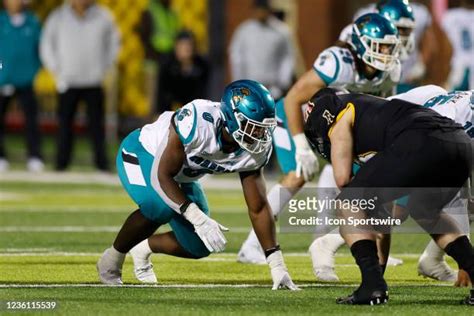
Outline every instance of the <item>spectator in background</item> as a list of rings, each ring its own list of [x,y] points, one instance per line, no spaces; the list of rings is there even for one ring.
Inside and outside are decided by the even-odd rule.
[[[232,37],[229,49],[231,72],[231,76],[233,81],[240,79],[252,79],[260,82],[268,88],[275,99],[281,98],[291,84],[293,76],[295,61],[294,51],[289,28],[282,22],[272,15],[271,9],[267,0],[255,0],[253,18],[244,22],[237,28]]]
[[[82,99],[87,105],[88,126],[94,149],[96,168],[105,171],[109,169],[105,146],[104,109],[104,98],[102,85],[106,72],[115,62],[119,48],[119,35],[111,15],[108,11],[93,0],[70,0],[50,14],[46,21],[41,43],[41,57],[44,64],[54,75],[56,80],[59,94],[59,106],[58,110],[59,122],[59,129],[58,148],[56,160],[56,170],[61,171],[66,169],[70,163],[73,144],[73,127],[74,117],[79,103]]]
[[[191,32],[187,31],[181,31],[176,38],[174,53],[170,57],[170,58],[161,65],[159,75],[158,104],[158,113],[176,109],[195,99],[202,98],[206,96],[208,89],[209,66],[206,60],[196,52],[195,38]]]
[[[25,10],[22,0],[3,0],[5,11],[0,11],[0,171],[8,170],[9,165],[4,146],[4,138],[5,128],[4,124],[7,107],[13,97],[16,97],[23,109],[25,118],[28,155],[27,167],[29,171],[37,172],[43,170],[44,166],[40,152],[40,135],[38,125],[38,106],[33,89],[33,81],[40,66],[39,53],[40,23],[33,14]]]
[[[145,49],[146,58],[160,63],[162,58],[173,51],[175,38],[180,29],[180,23],[177,15],[170,7],[171,0],[150,0],[149,5],[147,10],[142,13],[141,24],[139,32],[143,42]]]
[[[442,19],[442,26],[449,39],[453,49],[453,53],[451,61],[451,69],[448,81],[449,90],[474,90],[474,0],[464,0],[460,7],[451,9],[446,12]]]
[[[180,22],[178,16],[171,7],[171,0],[149,0],[148,8],[142,13],[141,22],[139,29],[139,33],[145,50],[145,57],[147,62],[145,64],[145,72],[147,79],[147,85],[146,87],[148,96],[154,106],[151,107],[158,110],[164,107],[159,104],[160,69],[161,65],[172,54],[176,37],[180,29]]]

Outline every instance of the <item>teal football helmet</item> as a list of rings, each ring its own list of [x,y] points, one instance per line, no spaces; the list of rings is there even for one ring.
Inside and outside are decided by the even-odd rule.
[[[382,0],[377,3],[376,8],[379,14],[380,14],[392,21],[399,31],[399,37],[401,42],[400,57],[402,60],[406,60],[415,48],[415,36],[414,38],[415,19],[413,9],[410,5],[408,0]]]
[[[398,36],[398,30],[392,22],[383,16],[377,13],[368,13],[360,17],[354,22],[352,35],[349,43],[355,51],[358,57],[367,64],[381,71],[391,71],[395,66],[399,57],[400,44],[400,40]]]
[[[221,108],[224,118],[224,125],[226,130],[243,149],[251,153],[261,153],[267,150],[272,144],[272,135],[273,131],[276,126],[275,109],[275,103],[273,98],[267,88],[258,82],[250,80],[239,80],[233,82],[226,87],[221,102]]]

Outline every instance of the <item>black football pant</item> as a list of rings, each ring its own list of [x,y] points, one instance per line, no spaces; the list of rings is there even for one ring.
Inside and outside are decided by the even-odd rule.
[[[73,146],[74,136],[73,129],[74,117],[80,101],[84,101],[86,105],[86,110],[88,121],[88,130],[93,146],[95,159],[94,160],[96,167],[100,170],[108,170],[109,167],[105,147],[105,126],[104,99],[102,87],[93,87],[91,88],[71,88],[59,94],[58,119],[59,117],[58,143],[56,161],[56,170],[65,170],[70,163]]]
[[[417,130],[410,130],[403,133],[383,151],[378,153],[362,166],[351,182],[340,192],[339,199],[371,199],[376,197],[378,207],[374,210],[379,211],[383,209],[380,205],[408,195],[409,197],[407,208],[411,216],[417,221],[436,217],[447,203],[451,201],[465,183],[471,173],[473,165],[473,146],[472,141],[462,129],[446,131],[438,130],[433,131]],[[443,231],[447,227],[431,227],[434,231],[429,231],[429,234],[448,233],[452,231]],[[368,212],[368,217],[379,215]],[[426,231],[428,227],[423,227]]]

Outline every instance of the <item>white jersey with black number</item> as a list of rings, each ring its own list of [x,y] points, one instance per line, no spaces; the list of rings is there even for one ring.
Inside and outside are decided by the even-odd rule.
[[[194,100],[186,105],[176,112],[164,112],[156,122],[142,127],[139,140],[145,149],[155,157],[151,177],[157,177],[157,167],[162,154],[167,144],[169,130],[171,123],[174,119],[175,129],[183,145],[186,157],[181,170],[175,178],[178,183],[194,182],[206,174],[215,174],[258,170],[266,164],[271,154],[271,147],[265,152],[258,154],[252,154],[244,150],[240,149],[232,153],[226,153],[222,152],[221,134],[223,126],[223,118],[219,103],[203,100]]]
[[[394,98],[403,100],[430,108],[442,115],[451,119],[464,127],[469,134],[468,128],[472,127],[473,122],[474,100],[474,91],[458,91],[448,92],[444,89],[435,85],[426,85],[411,90],[405,93],[394,96],[388,99]]]
[[[328,87],[346,90],[353,93],[363,93],[380,96],[387,96],[391,95],[394,88],[400,80],[401,65],[397,60],[395,67],[390,72],[384,72],[380,71],[374,78],[370,80],[366,78],[357,71],[356,62],[350,50],[349,49],[334,46],[325,50],[321,53],[313,64],[313,68],[317,74],[325,83]]]

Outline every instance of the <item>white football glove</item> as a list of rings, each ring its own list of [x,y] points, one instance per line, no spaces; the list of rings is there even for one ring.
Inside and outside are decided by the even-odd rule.
[[[228,228],[224,227],[201,211],[198,206],[194,203],[190,203],[183,215],[194,227],[196,233],[203,242],[207,248],[211,252],[220,252],[224,251],[227,241],[222,231],[228,231]]]
[[[295,143],[296,150],[295,157],[297,165],[296,166],[296,176],[299,177],[303,176],[305,181],[311,181],[315,174],[319,169],[319,163],[316,155],[311,148],[304,134],[301,133],[294,136],[293,139]]]
[[[284,289],[295,290],[300,290],[293,282],[289,274],[282,255],[282,252],[279,250],[267,257],[267,262],[271,269],[271,274],[273,281],[273,285],[272,290]]]

